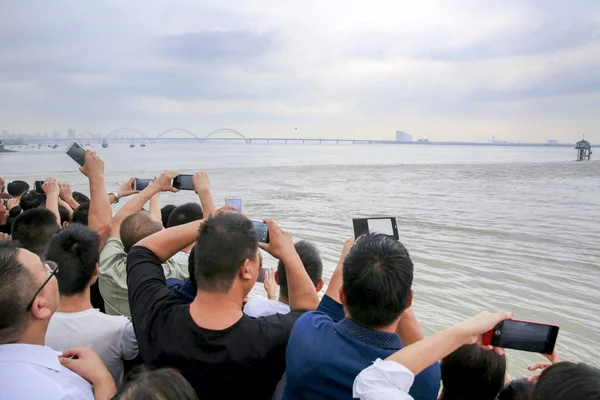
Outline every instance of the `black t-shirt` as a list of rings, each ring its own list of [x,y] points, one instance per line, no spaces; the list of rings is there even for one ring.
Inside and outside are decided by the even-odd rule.
[[[224,330],[208,330],[197,326],[190,315],[189,305],[180,305],[176,296],[168,289],[160,261],[151,251],[142,247],[133,247],[127,257],[127,276],[131,314],[138,341],[139,351],[145,363],[160,367],[170,366],[178,369],[194,388],[200,399],[270,399],[273,392],[285,369],[285,352],[289,336],[295,322],[303,313],[299,311],[258,318],[252,318],[245,315],[233,325]]]

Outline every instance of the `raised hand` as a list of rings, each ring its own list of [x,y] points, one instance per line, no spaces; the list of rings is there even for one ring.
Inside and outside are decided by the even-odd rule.
[[[138,191],[135,190],[135,179],[138,179],[133,177],[129,179],[129,180],[122,184],[116,192],[119,197],[120,198],[129,196],[138,192]]]
[[[276,287],[277,285],[274,277],[274,273],[273,269],[268,269],[265,271],[264,288],[267,293],[268,299],[271,300],[275,300],[276,298]]]
[[[490,312],[483,312],[475,316],[458,324],[457,326],[461,331],[462,334],[466,336],[467,343],[474,344],[476,343],[481,344],[483,334],[493,329],[499,322],[512,318],[512,313],[506,312],[488,313]],[[491,346],[488,346],[491,350]]]
[[[551,355],[547,354],[541,354],[546,358],[547,358],[549,362],[539,362],[532,365],[528,367],[528,370],[531,371],[541,370],[542,372],[554,364],[560,362],[560,356],[558,350],[555,348],[554,352]],[[530,382],[535,382],[539,379],[540,375],[535,375],[527,379]]]
[[[340,257],[338,264],[342,264],[352,248],[356,241],[354,238],[350,238],[345,241]]]
[[[60,193],[60,189],[58,181],[55,177],[48,177],[45,181],[42,186],[42,189],[46,195],[50,197],[54,197],[58,198],[58,197]]]
[[[71,184],[65,183],[61,183],[59,184],[60,194],[60,198],[64,200],[65,201],[67,201],[73,198],[72,192],[72,188]]]
[[[96,179],[104,177],[104,163],[95,152],[90,150],[86,150],[84,165],[83,167],[80,167],[80,171],[89,179]]]
[[[180,190],[173,187],[172,184],[173,179],[181,174],[175,171],[165,171],[156,179],[155,183],[160,191],[164,192],[168,191],[173,192],[177,192]]]
[[[194,188],[196,193],[199,194],[202,192],[210,192],[210,179],[207,173],[203,171],[199,172],[198,172],[193,175],[193,182]]]
[[[268,226],[269,235],[270,239],[270,243],[259,243],[260,248],[266,251],[274,257],[280,260],[283,260],[287,257],[296,254],[295,247],[291,235],[283,230],[273,221],[269,219],[265,219],[264,221]]]

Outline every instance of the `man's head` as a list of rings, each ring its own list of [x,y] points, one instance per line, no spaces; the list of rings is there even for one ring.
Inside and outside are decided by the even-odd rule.
[[[142,210],[125,218],[122,223],[120,229],[120,237],[124,247],[125,252],[128,252],[136,243],[149,236],[162,230],[163,228],[161,222],[154,220],[148,211]]]
[[[18,180],[14,180],[16,181],[10,182],[7,186],[7,192],[12,196],[17,198],[21,196],[27,192],[29,190],[30,186],[26,182]]]
[[[82,204],[86,203],[90,203],[90,198],[82,193],[81,192],[73,191],[72,194],[74,200],[81,205]]]
[[[300,241],[295,244],[295,248],[307,272],[318,293],[322,289],[323,285],[322,275],[323,267],[322,260],[319,252],[315,245],[306,241]],[[283,262],[279,260],[277,271],[274,278],[280,287],[280,296],[288,297],[287,275]]]
[[[541,374],[534,390],[533,400],[561,400],[567,398],[581,400],[596,400],[600,398],[600,369],[581,363],[577,364],[570,362],[560,362],[549,367]]]
[[[21,196],[20,199],[19,204],[22,210],[25,211],[36,208],[43,204],[46,199],[46,195],[37,193],[34,191],[29,191]]]
[[[59,270],[56,275],[59,287],[60,295],[66,297],[82,293],[97,280],[98,272],[99,252],[100,240],[99,235],[87,227],[80,224],[72,224],[54,235],[48,247],[46,253],[46,260],[53,261],[58,264]]]
[[[170,204],[161,208],[161,216],[163,227],[166,228],[168,227],[168,223],[169,217],[172,212],[177,206]]]
[[[76,223],[81,224],[87,226],[88,224],[88,219],[90,202],[85,202],[87,203],[80,203],[79,207],[75,210],[74,211],[71,220],[72,223]]]
[[[195,203],[186,203],[175,208],[170,214],[168,221],[168,228],[181,225],[191,222],[203,219],[203,212],[202,208],[199,204]]]
[[[14,343],[20,340],[27,331],[36,329],[36,334],[30,337],[37,336],[39,340],[43,340],[48,322],[58,307],[59,299],[57,283],[54,277],[49,280],[50,269],[41,261],[39,257],[25,249],[19,248],[16,241],[1,241],[0,246],[0,344]],[[38,295],[35,295],[36,291],[42,288]],[[30,310],[27,306],[32,302]]]
[[[58,206],[59,213],[61,222],[61,227],[65,227],[69,225],[71,222],[72,215],[70,211],[66,207],[59,203]],[[45,201],[39,206],[45,208],[46,208],[46,201]]]
[[[56,217],[51,211],[43,208],[36,208],[21,213],[14,221],[12,227],[12,238],[20,243],[21,247],[30,251],[43,259],[48,244],[54,235],[60,228],[57,222]]]
[[[201,225],[195,247],[195,276],[198,289],[205,292],[222,293],[228,292],[235,286],[243,297],[250,291],[257,279],[259,270],[258,242],[256,236],[256,232],[251,221],[240,213],[217,213],[209,218]]]
[[[351,318],[356,322],[364,326],[375,329],[389,326],[397,321],[405,309],[411,306],[412,298],[413,265],[408,252],[402,244],[389,236],[381,234],[365,235],[357,240],[344,261],[343,270],[343,285],[340,291],[340,298]]]

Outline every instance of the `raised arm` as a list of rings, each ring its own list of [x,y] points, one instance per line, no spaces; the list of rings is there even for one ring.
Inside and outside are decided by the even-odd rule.
[[[84,166],[79,169],[89,179],[90,191],[90,203],[88,221],[89,228],[95,231],[100,237],[100,249],[102,249],[110,234],[112,221],[112,210],[105,187],[104,172],[104,163],[94,151],[86,150]]]
[[[409,307],[403,312],[400,320],[397,326],[396,331],[400,338],[402,342],[403,346],[407,346],[422,340],[424,336],[419,323],[412,307]]]
[[[149,203],[149,212],[151,217],[162,224],[162,217],[160,203],[160,193],[157,193],[151,197]]]
[[[210,178],[204,171],[194,174],[193,179],[194,188],[199,197],[203,210],[204,218],[208,218],[209,216],[217,211],[217,208],[211,193],[210,188]]]
[[[296,251],[292,238],[288,233],[284,231],[273,221],[266,219],[265,221],[268,225],[270,240],[270,244],[259,243],[260,247],[269,253],[274,257],[282,261],[285,267],[287,277],[288,289],[288,298],[291,311],[299,310],[306,311],[315,310],[319,304],[319,299],[315,287],[307,273],[299,256]]]
[[[136,246],[144,247],[151,251],[163,263],[172,257],[178,252],[195,242],[198,235],[198,231],[200,226],[204,220],[198,220],[189,223],[162,230],[141,240]]]
[[[135,189],[135,179],[138,179],[132,177],[127,181],[122,184],[117,190],[108,194],[108,198],[111,205],[118,202],[122,198],[127,197],[138,192]]]
[[[63,201],[69,205],[72,210],[74,210],[78,208],[79,207],[79,203],[73,198],[72,191],[72,185],[67,183],[61,183],[59,184],[60,190],[60,197]]]
[[[58,182],[56,178],[52,177],[48,177],[42,186],[43,191],[46,195],[46,208],[54,213],[57,219],[58,226],[61,226],[61,220],[59,211],[58,206],[58,202],[60,190]]]
[[[338,263],[333,273],[329,283],[325,294],[340,304],[341,302],[339,294],[341,288],[343,284],[343,264],[346,257],[355,242],[355,238],[351,238],[346,240]]]

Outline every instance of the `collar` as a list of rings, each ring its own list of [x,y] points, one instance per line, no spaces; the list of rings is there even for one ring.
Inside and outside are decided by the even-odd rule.
[[[341,332],[355,339],[370,345],[383,349],[398,350],[403,348],[402,342],[396,333],[383,332],[370,329],[358,324],[349,318],[344,318],[336,324],[336,328]]]
[[[53,350],[46,346],[26,344],[4,344],[0,346],[0,362],[25,362],[41,366],[59,372],[63,370],[63,367],[58,358],[62,353]]]

